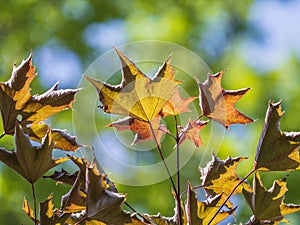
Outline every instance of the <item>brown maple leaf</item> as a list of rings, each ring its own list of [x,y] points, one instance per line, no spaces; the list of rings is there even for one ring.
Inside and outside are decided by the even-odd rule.
[[[106,126],[112,127],[116,127],[115,128],[120,131],[125,130],[130,130],[136,133],[135,137],[132,143],[133,144],[135,144],[148,140],[157,140],[158,144],[160,144],[160,141],[164,134],[169,132],[166,127],[165,125],[161,125],[160,122],[160,116],[158,116],[149,122],[147,122],[136,119],[130,117],[126,117],[110,124]],[[155,136],[155,139],[154,138],[149,124],[150,122]]]
[[[286,183],[287,183],[285,179],[281,180],[275,180],[272,187],[268,190],[263,186],[262,182],[258,173],[256,171],[253,181],[253,191],[250,191],[243,189],[243,194],[252,211],[254,215],[251,219],[252,224],[279,224],[279,222],[289,222],[283,218],[285,215],[296,212],[300,210],[300,205],[289,204],[285,204],[283,201],[286,193],[288,189],[287,188]]]
[[[26,179],[29,183],[34,183],[45,173],[50,169],[63,162],[70,158],[52,159],[52,152],[54,144],[51,140],[51,136],[48,131],[45,136],[41,145],[42,146],[33,146],[30,141],[27,135],[21,129],[20,125],[16,125],[15,131],[15,135],[16,151],[8,151],[4,149],[0,148],[0,160],[8,166],[13,169]]]
[[[199,120],[195,121],[189,120],[188,125],[187,123],[186,127],[180,129],[179,140],[179,145],[180,145],[185,141],[188,139],[192,141],[193,142],[195,146],[199,147],[203,144],[201,138],[199,134],[200,130],[209,122],[207,121],[203,121]]]
[[[32,64],[32,54],[26,59],[22,61],[22,62],[18,67],[14,66],[10,79],[6,82],[0,82],[0,107],[4,130],[4,134],[13,135],[16,122],[16,118],[20,115],[20,124],[24,126],[33,123],[38,123],[50,116],[61,111],[72,107],[72,103],[75,95],[80,89],[74,89],[58,90],[58,82],[49,90],[43,94],[31,96],[30,85],[32,81],[37,75],[35,72],[35,68]]]
[[[251,89],[247,88],[236,90],[224,90],[221,85],[221,82],[224,71],[222,71],[215,74],[208,74],[207,80],[203,83],[198,82],[199,90],[200,88],[199,95],[200,107],[203,114],[209,118],[214,120],[218,122],[227,128],[233,124],[244,124],[249,123],[254,121],[240,112],[234,107],[235,103],[244,95]]]

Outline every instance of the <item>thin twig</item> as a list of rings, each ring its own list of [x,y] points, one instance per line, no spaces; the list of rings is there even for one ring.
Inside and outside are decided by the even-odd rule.
[[[125,201],[124,204],[135,213],[139,216],[144,219],[144,221],[150,224],[152,223],[146,218],[146,217],[135,210],[129,203]]]
[[[212,218],[211,219],[208,224],[209,225],[210,225],[217,215],[221,210],[221,208],[225,206],[226,203],[233,194],[238,187],[252,174],[257,171],[255,170],[257,169],[252,169],[238,184],[234,187],[228,196],[223,203],[219,208]]]
[[[37,206],[36,197],[34,183],[31,183],[32,195],[33,195],[34,207],[33,205],[34,209],[34,225],[37,225]]]
[[[78,225],[87,219],[87,217],[85,216],[83,217],[79,220],[79,221],[74,224],[74,225]]]
[[[158,129],[163,132],[167,135],[168,135],[174,139],[176,142],[176,136],[175,136],[171,133],[170,132],[160,128]]]
[[[180,154],[179,149],[180,151],[179,143],[179,139],[180,139],[179,135],[178,122],[176,115],[174,115],[175,124],[176,130],[176,158],[177,182],[177,192],[176,199],[178,207],[178,217],[179,225],[181,225],[183,224],[182,219],[181,206],[180,189]]]
[[[202,112],[196,119],[192,121],[193,122],[189,125],[188,130],[194,123],[198,122],[196,121],[198,120],[204,116],[205,116]]]
[[[153,128],[151,123],[149,121],[149,125],[152,135],[157,146],[158,151],[162,161],[163,161],[164,166],[166,170],[170,180],[173,188],[177,197],[178,193],[177,189],[173,180],[169,169],[164,158],[163,154],[161,150],[160,144],[159,144],[154,132]]]
[[[203,185],[200,185],[192,187],[194,191],[196,189],[202,188],[205,186]],[[185,190],[181,193],[180,197],[182,200],[183,195],[187,193],[189,191],[187,189]]]
[[[6,134],[4,131],[0,136],[0,139],[4,137]]]

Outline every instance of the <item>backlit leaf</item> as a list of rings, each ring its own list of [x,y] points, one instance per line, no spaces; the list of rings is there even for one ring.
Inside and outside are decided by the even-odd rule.
[[[161,114],[162,116],[175,115],[185,112],[190,112],[189,108],[188,107],[191,102],[193,102],[196,97],[192,97],[184,98],[181,97],[178,88],[176,91],[169,100],[166,104],[162,109]]]
[[[5,134],[13,135],[16,119],[20,114],[20,123],[25,126],[26,124],[37,123],[47,118],[52,115],[65,109],[71,108],[76,93],[80,89],[75,89],[57,90],[58,82],[49,90],[44,94],[32,96],[30,92],[30,85],[33,79],[36,77],[35,68],[32,64],[32,56],[30,55],[27,59],[22,62],[18,67],[14,66],[10,79],[6,82],[0,82],[0,107],[4,129]]]
[[[92,169],[88,168],[86,176],[86,186],[87,190],[86,191],[87,195],[86,200],[86,204],[87,216],[89,219],[96,220],[103,222],[108,225],[123,224],[130,223],[131,221],[129,213],[124,212],[121,208],[122,203],[125,201],[125,196],[121,194],[109,191],[103,187],[103,181],[105,178],[102,174],[98,175],[94,173]]]
[[[35,77],[36,77],[35,68],[32,64],[32,56],[31,54],[27,59],[23,60],[21,64],[17,67],[14,65],[11,77],[7,82],[0,82],[0,108],[3,122],[4,130],[6,134],[13,134],[16,120],[20,110],[22,110],[27,101],[31,98],[30,88],[30,84]]]
[[[83,146],[81,144],[77,142],[76,137],[69,134],[64,130],[56,129],[51,129],[51,138],[54,143],[54,148],[63,149],[61,150],[70,151],[74,151],[78,149],[78,148]],[[46,133],[50,128],[47,124],[43,123],[36,123],[27,128],[26,131],[30,138],[31,139],[35,141],[41,142]]]
[[[102,174],[100,175],[104,178],[100,181],[104,182],[101,184],[107,189],[114,192],[117,192],[117,190],[114,184],[110,180],[107,175],[97,161],[90,163],[88,163],[86,159],[78,157],[71,156],[70,158],[78,167],[80,171],[80,180],[83,181],[82,184],[82,190],[86,190],[85,183],[86,185],[86,172],[87,168],[88,168],[93,171],[94,174],[98,175]]]
[[[160,116],[158,116],[149,122],[146,122],[136,119],[130,117],[126,117],[110,124],[107,126],[114,127],[119,131],[126,130],[130,130],[136,133],[135,137],[132,143],[132,144],[136,144],[147,140],[155,140],[152,134],[149,123],[151,123],[155,137],[159,144],[161,139],[165,133],[169,132],[165,125],[161,125],[160,122]]]
[[[191,225],[197,224],[201,225],[205,225],[209,223],[212,218],[217,211],[222,202],[221,194],[215,196],[215,197],[211,198],[209,197],[206,201],[202,202],[203,201],[198,201],[197,198],[196,194],[190,185],[188,185],[188,190],[186,206],[186,212],[188,220],[188,224]],[[219,212],[211,224],[212,225],[218,224],[220,222],[226,218],[233,213],[234,209],[232,210]]]
[[[222,87],[221,82],[224,71],[222,71],[214,75],[208,74],[207,80],[203,83],[198,82],[199,90],[199,95],[200,107],[203,114],[209,118],[214,120],[218,122],[227,128],[233,124],[244,124],[249,123],[254,121],[234,108],[235,105],[238,100],[250,90],[250,88],[246,88],[237,90],[224,90]]]
[[[70,191],[62,197],[62,207],[61,207],[64,213],[68,213],[81,212],[81,211],[86,209],[86,194],[80,189],[83,187],[82,182],[80,178],[80,174],[78,173],[77,177]]]
[[[4,149],[0,149],[0,160],[13,169],[21,175],[28,181],[32,183],[36,182],[40,177],[50,169],[65,161],[69,158],[62,158],[55,160],[52,157],[52,152],[54,144],[51,140],[51,135],[49,130],[45,136],[41,145],[37,147],[32,145],[27,135],[23,133],[23,132],[18,124],[15,128],[15,137],[16,151],[7,151]]]
[[[199,147],[202,145],[202,141],[199,133],[202,128],[209,122],[207,121],[203,121],[199,120],[195,121],[189,120],[189,121],[185,128],[181,128],[180,131],[179,138],[179,145],[181,144],[188,139],[192,141],[193,142],[195,146]]]
[[[215,156],[214,152],[212,155],[212,161],[208,162],[205,168],[200,168],[202,184],[208,196],[214,196],[223,192],[222,197],[223,201],[227,197],[228,197],[233,188],[242,180],[238,175],[236,171],[237,167],[241,161],[247,159],[246,157],[239,157],[233,158],[229,157],[225,160],[221,160]],[[250,191],[252,189],[248,183],[248,182],[244,181],[235,191],[233,194],[241,193],[243,188]],[[229,202],[227,206],[232,206]]]
[[[44,120],[50,116],[59,112],[63,110],[72,108],[72,104],[74,100],[75,94],[81,89],[68,89],[58,90],[58,81],[53,87],[43,94],[39,95],[32,96],[30,100],[26,102],[20,113],[23,117],[22,122],[24,124],[33,123],[37,123]]]
[[[292,170],[296,170],[300,168],[300,158],[299,154],[298,149],[300,145],[300,132],[282,132],[279,127],[280,119],[284,113],[281,109],[281,102],[273,103],[270,102],[268,108],[265,119],[264,127],[262,131],[257,149],[255,161],[255,168],[258,170],[285,171]]]
[[[288,204],[283,203],[285,193],[287,193],[286,180],[278,180],[274,181],[273,186],[268,190],[264,187],[261,181],[259,174],[255,172],[255,176],[253,182],[253,191],[250,192],[244,189],[243,190],[243,194],[252,211],[254,215],[254,220],[260,224],[264,224],[265,221],[270,222],[275,222],[284,221],[284,215],[296,212],[300,210],[300,205]]]
[[[46,175],[42,177],[45,178],[49,178],[54,180],[58,182],[59,183],[64,183],[72,186],[74,184],[78,174],[78,171],[74,173],[69,173],[63,169],[60,171],[56,171],[51,175]]]
[[[40,225],[48,225],[55,221],[55,215],[53,210],[54,206],[52,202],[53,195],[51,194],[44,202],[40,203]]]
[[[135,64],[118,50],[116,50],[122,65],[122,82],[118,85],[114,86],[85,76],[87,80],[93,84],[97,90],[99,95],[99,101],[103,104],[102,108],[104,112],[128,116],[149,122],[156,117],[163,107],[169,100],[177,90],[177,85],[179,82],[174,79],[174,73],[170,63],[170,58],[167,59],[153,78],[151,79],[142,73]]]

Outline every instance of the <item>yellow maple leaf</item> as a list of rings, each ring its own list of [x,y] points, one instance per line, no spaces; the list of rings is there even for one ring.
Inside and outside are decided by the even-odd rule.
[[[134,63],[119,51],[120,50],[115,49],[121,61],[122,67],[122,80],[120,84],[113,86],[104,82],[85,76],[88,81],[92,83],[99,93],[99,99],[102,104],[103,112],[128,116],[148,122],[155,118],[164,106],[177,90],[177,85],[181,82],[176,80],[175,81],[173,69],[170,64],[170,58],[169,56],[152,79],[143,74]]]

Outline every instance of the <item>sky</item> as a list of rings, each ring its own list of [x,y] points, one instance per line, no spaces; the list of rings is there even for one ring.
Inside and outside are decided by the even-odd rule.
[[[286,61],[292,53],[299,58],[300,56],[300,31],[299,27],[300,15],[300,1],[277,1],[268,0],[264,1],[256,1],[251,8],[249,15],[249,25],[253,23],[264,36],[261,42],[247,39],[241,43],[240,49],[248,63],[256,69],[265,72],[275,69]]]

